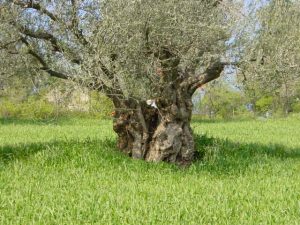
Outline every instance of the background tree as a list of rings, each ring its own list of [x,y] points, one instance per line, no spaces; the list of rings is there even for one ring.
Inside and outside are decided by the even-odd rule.
[[[246,38],[247,42],[241,43],[245,46],[241,67],[242,73],[240,77],[244,81],[246,94],[252,98],[254,102],[260,99],[273,98],[273,104],[278,108],[282,108],[286,114],[292,110],[292,105],[297,97],[297,90],[300,85],[300,23],[300,3],[297,1],[273,0],[256,12],[255,17],[259,19],[255,23],[256,28],[254,33]]]
[[[244,93],[237,89],[235,89],[227,83],[221,80],[211,82],[211,83],[205,87],[204,95],[200,102],[198,106],[200,114],[205,115],[213,119],[217,118],[228,119],[234,118],[242,116],[247,112],[246,104],[248,103],[244,97]]]

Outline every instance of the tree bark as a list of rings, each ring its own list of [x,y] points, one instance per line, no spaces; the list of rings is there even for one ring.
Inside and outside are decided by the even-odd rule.
[[[191,96],[187,95],[178,95],[174,102],[170,102],[163,100],[157,100],[156,104],[157,108],[150,106],[145,102],[139,102],[132,100],[115,100],[114,103],[117,110],[115,116],[113,127],[118,136],[117,146],[124,153],[136,159],[141,159],[152,162],[158,162],[162,161],[182,165],[187,165],[192,162],[194,155],[194,144],[193,133],[190,125],[192,110],[192,105]]]

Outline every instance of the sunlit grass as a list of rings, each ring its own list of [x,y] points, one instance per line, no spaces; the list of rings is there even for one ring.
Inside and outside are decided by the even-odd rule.
[[[43,122],[23,121],[0,121],[0,224],[300,224],[300,123],[299,116],[287,119],[259,121],[205,122],[193,122],[198,150],[204,159],[195,162],[189,169],[182,169],[168,164],[153,164],[132,160],[117,152],[115,148],[115,135],[112,130],[110,121],[106,121],[75,119]]]

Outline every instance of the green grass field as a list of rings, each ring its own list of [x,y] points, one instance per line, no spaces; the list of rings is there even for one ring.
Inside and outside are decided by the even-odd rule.
[[[112,130],[110,121],[102,121],[82,119],[76,119],[42,122],[26,121],[0,120],[0,224],[67,224],[214,224],[285,224],[289,225],[300,224],[300,116],[296,116],[286,119],[259,121],[237,121],[227,122],[193,121],[193,127],[196,135],[197,149],[204,158],[185,169],[165,164],[153,164],[130,159],[115,150],[115,136]]]

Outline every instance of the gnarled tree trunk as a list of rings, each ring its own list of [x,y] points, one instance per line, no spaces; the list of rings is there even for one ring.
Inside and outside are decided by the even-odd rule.
[[[194,147],[193,134],[190,125],[192,106],[191,99],[188,99],[181,104],[174,102],[173,104],[160,108],[158,103],[158,107],[156,108],[149,106],[144,102],[124,101],[121,103],[124,108],[118,107],[115,117],[114,124],[114,130],[118,135],[118,148],[123,152],[134,158],[157,162],[164,161],[179,164],[188,164],[192,161],[194,153]]]

